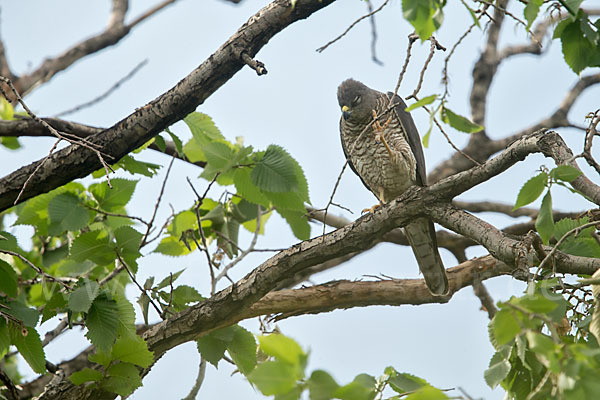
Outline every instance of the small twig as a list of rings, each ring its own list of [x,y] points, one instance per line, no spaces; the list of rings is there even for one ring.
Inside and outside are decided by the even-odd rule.
[[[166,309],[164,313],[163,313],[148,294],[146,289],[138,283],[134,276],[127,265],[118,252],[115,253],[119,262],[127,272],[131,279],[141,292],[148,297],[149,302],[153,307],[160,317],[164,320],[166,316]]]
[[[126,29],[130,29],[157,12],[161,10],[167,6],[177,1],[178,0],[166,0],[161,3],[158,4],[154,7],[146,11],[146,12],[139,16],[130,23],[126,25]]]
[[[488,6],[492,6],[500,12],[501,12],[510,17],[525,27],[525,28],[532,38],[537,44],[541,49],[542,45],[533,32],[528,28],[527,27],[527,23],[517,17],[513,14],[502,7],[500,7],[492,2],[491,2],[484,0],[474,0]]]
[[[140,243],[140,248],[147,244],[146,240],[149,235],[155,219],[166,185],[171,169],[175,159],[172,158],[167,169],[156,203],[154,208],[153,213],[149,222],[147,225],[147,229]]]
[[[98,103],[106,98],[115,91],[125,82],[130,79],[144,66],[148,63],[148,59],[145,59],[132,69],[129,73],[119,80],[109,88],[106,92],[89,101],[69,109],[61,112],[55,115],[55,117],[62,117],[92,106]]]
[[[21,254],[14,252],[10,250],[0,249],[0,253],[11,255],[19,258],[33,269],[36,273],[49,280],[58,283],[68,290],[71,290],[71,287],[69,285],[59,278],[56,278],[50,275],[45,272],[39,267],[38,267]]]
[[[5,372],[3,368],[0,368],[0,380],[8,390],[7,394],[9,395],[8,399],[11,400],[17,400],[19,399],[19,395],[16,387],[10,378]]]
[[[44,347],[48,344],[53,340],[66,331],[64,330],[68,327],[68,323],[67,318],[63,318],[55,328],[51,330],[46,333],[42,342],[42,346]]]
[[[420,76],[417,85],[412,94],[405,99],[417,98],[416,97],[421,88],[424,78],[425,73],[432,59],[436,49],[445,51],[446,49],[436,40],[434,36],[431,36],[429,39],[431,43],[430,51],[428,56],[420,73]]]
[[[232,260],[229,264],[222,268],[218,275],[215,278],[215,283],[228,274],[226,273],[230,270],[241,261],[249,254],[254,251],[255,246],[257,242],[258,237],[261,227],[261,215],[262,217],[260,206],[257,206],[258,210],[256,228],[252,239],[250,244],[248,248],[241,253],[236,259]]]
[[[487,289],[479,279],[472,284],[475,295],[479,298],[483,310],[486,311],[490,320],[493,318],[497,311],[497,309],[494,303],[493,299]]]
[[[206,360],[203,358],[201,358],[201,363],[200,361],[198,373],[194,384],[187,396],[181,400],[195,400],[202,384],[204,380],[206,367]]]
[[[257,75],[266,75],[268,72],[264,64],[260,61],[256,60],[252,58],[244,51],[242,52],[241,53],[241,58],[243,62],[251,68],[256,71]]]
[[[388,107],[390,107],[393,98],[397,95],[402,81],[407,69],[411,56],[411,52],[413,44],[417,41],[419,37],[416,33],[413,33],[408,36],[408,41],[409,41],[406,54],[405,60],[397,81],[394,92],[394,95],[388,104]]]
[[[123,218],[125,218],[137,221],[147,226],[151,225],[150,224],[144,220],[142,218],[125,214],[115,213],[105,211],[101,209],[85,205],[85,207],[95,212],[108,216]]]
[[[323,46],[315,50],[320,53],[322,52],[331,45],[339,40],[343,37],[355,26],[361,21],[365,19],[366,18],[370,17],[380,11],[388,4],[389,0],[386,0],[380,7],[373,11],[359,18],[355,21],[340,35]]]
[[[525,400],[530,400],[534,398],[542,389],[549,378],[552,372],[551,369],[548,369],[541,381],[538,384],[533,391],[529,393]]]
[[[379,65],[383,65],[383,62],[378,59],[376,54],[377,32],[376,24],[375,20],[375,16],[371,13],[371,17],[369,19],[371,26],[371,55],[372,61]],[[367,8],[369,13],[373,12],[373,8],[372,5],[371,0],[366,0]]]
[[[470,33],[477,24],[473,23],[469,27],[452,47],[449,53],[444,60],[444,67],[442,73],[442,81],[444,85],[444,93],[442,97],[442,102],[448,95],[448,87],[449,83],[448,70],[448,65],[450,60],[457,48]],[[477,18],[481,18],[482,13],[481,15]]]

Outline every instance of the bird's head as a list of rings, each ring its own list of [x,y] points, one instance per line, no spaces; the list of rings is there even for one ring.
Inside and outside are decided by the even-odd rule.
[[[344,120],[356,123],[368,123],[372,117],[372,111],[376,106],[376,92],[360,82],[353,79],[346,79],[338,88],[337,96]]]

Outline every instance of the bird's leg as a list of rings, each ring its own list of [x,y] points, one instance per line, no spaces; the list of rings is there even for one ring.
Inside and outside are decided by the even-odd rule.
[[[391,115],[382,126],[378,119],[377,112],[374,110],[372,110],[374,120],[373,129],[375,133],[375,140],[378,142],[382,142],[391,157],[393,158],[393,153],[391,149],[387,143],[384,134],[385,130],[391,121]]]
[[[383,188],[379,187],[381,188],[378,188],[379,195],[376,194],[376,195],[379,200],[379,204],[377,204],[369,208],[366,208],[361,211],[361,214],[367,213],[367,212],[372,214],[375,210],[385,204],[384,203],[381,199],[384,199],[383,194]]]

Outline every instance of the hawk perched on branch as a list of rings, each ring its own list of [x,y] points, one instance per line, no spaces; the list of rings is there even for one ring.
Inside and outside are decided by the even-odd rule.
[[[342,146],[350,167],[360,178],[365,186],[376,196],[381,203],[386,203],[401,195],[411,185],[426,186],[425,162],[419,135],[412,118],[405,110],[406,106],[402,99],[390,92],[386,94],[376,91],[353,79],[348,79],[339,86],[337,96],[342,112],[340,127]],[[432,221],[426,218],[419,218],[406,225],[405,232],[429,289],[434,295],[443,295],[448,293],[448,283],[446,273],[438,251],[434,227]]]

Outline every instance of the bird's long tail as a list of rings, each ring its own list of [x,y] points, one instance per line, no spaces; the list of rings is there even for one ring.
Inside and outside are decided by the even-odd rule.
[[[435,295],[443,295],[447,294],[449,289],[447,277],[445,269],[438,251],[437,242],[433,223],[429,220],[425,218],[419,218],[404,227],[408,239],[416,258],[421,272],[431,293]]]

